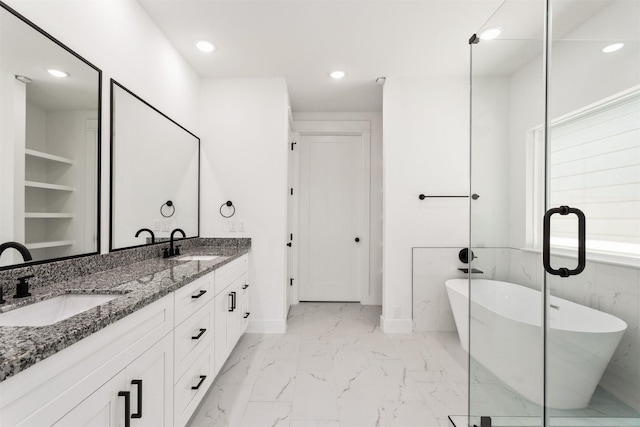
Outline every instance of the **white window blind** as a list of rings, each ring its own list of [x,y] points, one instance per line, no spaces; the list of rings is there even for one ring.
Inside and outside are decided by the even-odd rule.
[[[580,209],[586,214],[587,250],[640,256],[640,89],[590,107],[553,123],[549,131],[547,195],[550,207],[566,205]],[[577,221],[574,215],[562,216],[556,215],[552,222],[551,245],[572,248],[577,246]]]

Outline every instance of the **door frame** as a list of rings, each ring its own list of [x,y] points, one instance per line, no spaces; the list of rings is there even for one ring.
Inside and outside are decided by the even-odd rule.
[[[371,162],[371,128],[370,121],[347,121],[315,120],[293,121],[293,129],[299,143],[304,136],[359,136],[362,141],[362,180],[363,186],[362,190],[363,210],[361,219],[363,244],[361,280],[360,287],[360,301],[368,301],[371,294],[370,271],[370,252],[371,248],[370,239],[370,214],[371,210],[370,201],[370,194],[371,178],[370,174]],[[295,171],[293,175],[294,192],[295,196],[293,212],[293,227],[295,236],[300,236],[300,204],[299,192],[294,189],[300,189],[300,160],[294,149],[294,156],[293,160]],[[300,245],[296,243],[294,237],[293,252],[294,272],[299,276]],[[294,280],[292,292],[292,304],[299,304],[299,281]]]

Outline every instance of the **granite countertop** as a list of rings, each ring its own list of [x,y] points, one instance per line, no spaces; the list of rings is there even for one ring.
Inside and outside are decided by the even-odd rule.
[[[122,295],[106,303],[73,316],[55,324],[44,326],[0,326],[0,382],[111,324],[248,252],[248,248],[228,249],[214,249],[209,246],[186,251],[180,256],[168,259],[154,258],[70,280],[30,290],[33,295],[15,303],[7,297],[8,304],[1,306],[0,312],[6,312],[19,307],[60,295],[72,293],[117,294]],[[179,261],[180,257],[186,255],[220,255],[211,261]]]

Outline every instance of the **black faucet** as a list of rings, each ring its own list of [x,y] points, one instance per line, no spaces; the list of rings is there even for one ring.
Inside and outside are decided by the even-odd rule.
[[[141,228],[136,232],[135,237],[137,237],[143,232],[148,232],[151,236],[151,243],[155,243],[155,236],[152,230],[151,230],[147,228]]]
[[[5,250],[9,248],[13,248],[19,251],[22,256],[24,262],[30,261],[33,259],[29,251],[26,246],[20,243],[11,241],[6,243],[0,244],[0,256]]]
[[[31,254],[24,244],[16,242],[7,242],[0,245],[0,257],[4,251],[9,248],[13,248],[19,251],[22,257],[24,262],[30,261],[33,259]],[[15,296],[14,294],[14,298],[20,298],[32,295],[28,291],[28,286],[27,279],[33,277],[33,275],[23,277],[19,278],[19,282],[17,286],[17,291]],[[2,287],[0,287],[0,304],[6,303],[3,297]]]
[[[163,257],[166,258],[180,254],[179,250],[179,246],[176,246],[175,250],[174,248],[174,236],[177,232],[181,233],[183,238],[187,238],[185,233],[182,229],[178,228],[176,228],[171,232],[170,239],[170,247],[168,253],[165,247],[165,249]]]

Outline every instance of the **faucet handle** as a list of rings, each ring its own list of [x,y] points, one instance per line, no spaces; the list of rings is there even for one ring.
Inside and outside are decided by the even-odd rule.
[[[174,255],[180,255],[180,245],[176,245],[174,251]]]
[[[17,278],[18,282],[16,285],[16,293],[13,298],[22,298],[30,296],[28,279],[29,279],[35,276],[33,274],[24,276]]]
[[[163,258],[168,258],[170,257],[169,252],[169,248],[165,248],[167,247],[163,248]]]

